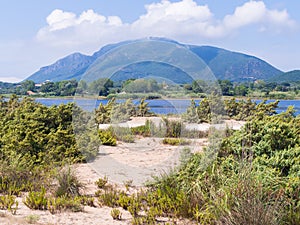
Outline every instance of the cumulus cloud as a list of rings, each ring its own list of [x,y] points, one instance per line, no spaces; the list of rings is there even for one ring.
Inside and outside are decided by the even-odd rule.
[[[221,20],[216,19],[207,5],[200,5],[192,0],[182,0],[178,2],[171,2],[168,0],[162,0],[161,2],[149,4],[145,6],[146,12],[135,21],[129,24],[125,23],[117,16],[112,16],[106,17],[91,10],[84,11],[78,16],[71,12],[67,12],[57,9],[52,12],[47,18],[47,26],[40,29],[37,35],[37,39],[42,42],[47,42],[53,45],[75,46],[86,45],[99,45],[111,42],[134,38],[138,38],[148,36],[163,36],[177,39],[183,41],[196,40],[200,38],[223,38],[244,27],[252,25],[256,25],[258,31],[274,31],[278,32],[295,27],[295,23],[290,17],[286,10],[268,9],[263,1],[249,1],[237,7],[232,14],[227,15]]]

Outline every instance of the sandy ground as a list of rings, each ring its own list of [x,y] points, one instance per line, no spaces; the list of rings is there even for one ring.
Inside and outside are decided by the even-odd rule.
[[[152,177],[168,171],[175,166],[179,165],[179,159],[182,151],[185,146],[171,146],[162,144],[162,139],[149,137],[150,138],[137,138],[134,143],[127,143],[119,142],[117,146],[113,147],[105,146],[100,146],[99,155],[93,162],[86,164],[78,164],[73,167],[75,173],[83,184],[85,188],[82,190],[83,194],[93,195],[97,189],[95,183],[100,177],[107,176],[110,182],[117,185],[120,188],[124,187],[124,182],[132,180],[132,189],[136,190],[142,186],[145,181],[150,180]],[[7,225],[41,224],[46,225],[93,225],[130,224],[131,216],[127,211],[120,209],[122,213],[122,221],[113,220],[110,214],[111,208],[105,207],[84,207],[84,211],[79,213],[65,212],[53,215],[48,211],[31,210],[25,206],[22,201],[22,197],[18,197],[19,206],[16,215],[11,215],[11,213],[0,209],[0,225]],[[195,140],[190,140],[189,148],[194,152],[202,151],[203,147],[207,144],[207,139],[199,139]],[[123,125],[128,127],[144,125],[147,118],[137,118]],[[226,121],[227,126],[233,129],[240,129],[244,122]],[[203,124],[199,125],[190,125],[190,129],[205,130],[209,128],[209,124]],[[181,220],[178,224],[191,224],[190,222]],[[154,123],[159,123],[158,119],[154,117]]]
[[[163,145],[161,139],[157,138],[141,138],[131,144],[119,142],[117,146],[113,147],[105,146],[100,146],[100,153],[96,160],[92,163],[84,164],[78,164],[74,165],[73,169],[75,173],[84,186],[81,194],[93,195],[97,189],[95,183],[100,177],[107,176],[111,184],[115,185],[119,188],[124,189],[124,181],[133,180],[131,188],[133,192],[142,187],[145,181],[151,179],[152,175],[158,175],[167,171],[172,167],[178,165],[178,161],[180,153],[184,146],[175,146]],[[111,208],[105,207],[97,207],[97,208],[85,206],[83,212],[74,213],[70,212],[65,212],[53,215],[48,211],[32,210],[26,207],[22,201],[22,197],[17,198],[19,204],[19,208],[16,215],[11,215],[8,211],[0,210],[0,224],[7,225],[39,224],[54,225],[92,225],[131,224],[131,216],[129,212],[120,208],[122,215],[122,221],[113,220],[110,214]],[[189,147],[194,151],[200,151],[207,143],[207,139],[199,139],[192,142]],[[177,224],[189,224],[191,223],[181,220]]]

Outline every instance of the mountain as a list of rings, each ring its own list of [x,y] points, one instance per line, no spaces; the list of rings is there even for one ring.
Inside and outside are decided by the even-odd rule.
[[[162,38],[146,38],[148,39],[177,44],[185,47],[198,56],[208,65],[217,79],[227,79],[233,81],[257,80],[258,79],[267,80],[274,76],[278,76],[284,72],[282,72],[266,62],[256,57],[244,54],[210,46],[201,46],[181,44],[173,40]],[[46,81],[46,80],[55,81],[74,79],[80,80],[83,75],[87,72],[91,73],[90,68],[95,67],[106,53],[120,46],[142,40],[133,40],[107,45],[102,48],[91,56],[84,55],[79,53],[75,53],[59,60],[53,64],[42,68],[38,71],[27,78],[26,80],[32,80],[36,83],[40,83]],[[160,76],[164,78],[174,78],[174,82],[179,83],[187,83],[191,82],[191,78],[186,73],[179,69],[163,63],[155,62],[149,61],[151,62],[141,62],[129,65],[115,73],[112,78],[116,80],[125,80],[129,78],[141,78],[147,76]],[[95,77],[94,74],[88,74],[92,77]],[[103,74],[99,76],[108,76]],[[157,55],[157,52],[152,53]]]
[[[280,82],[278,83],[286,82],[290,83],[291,82],[295,82],[300,81],[300,70],[294,70],[292,71],[291,71],[281,74],[278,75],[270,78],[268,81],[273,82]]]
[[[87,56],[80,53],[74,53],[66,57],[59,60],[53,64],[48,66],[43,67],[38,71],[27,78],[25,79],[27,80],[31,80],[35,82],[36,83],[41,83],[47,80],[54,81],[54,82],[64,80],[68,80],[73,79],[80,80],[80,79],[82,75],[93,62],[95,58],[91,56]]]
[[[256,57],[240,53],[234,52],[219,48],[208,46],[189,46],[190,50],[196,54],[203,59],[206,64],[210,67],[217,79],[224,80],[238,81],[257,80],[265,80],[273,76],[277,75],[282,74],[282,72],[266,62]]]

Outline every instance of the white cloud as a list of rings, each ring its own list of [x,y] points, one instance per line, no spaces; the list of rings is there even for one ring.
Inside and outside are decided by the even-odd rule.
[[[84,11],[78,16],[71,12],[67,12],[57,9],[52,12],[47,18],[47,26],[40,29],[37,35],[38,40],[55,46],[72,46],[76,47],[89,46],[97,46],[116,41],[147,36],[163,36],[184,41],[196,40],[202,38],[223,38],[244,27],[252,25],[258,25],[257,30],[262,32],[271,31],[279,32],[283,30],[295,27],[295,22],[291,20],[286,10],[278,10],[268,9],[263,1],[250,1],[236,8],[232,14],[227,15],[221,20],[217,20],[207,5],[198,5],[194,0],[184,0],[172,3],[168,0],[163,0],[158,3],[153,3],[145,6],[146,13],[140,16],[137,20],[130,24],[125,23],[117,16],[112,16],[106,17],[91,10]]]
[[[49,26],[49,30],[50,32],[52,31],[64,29],[68,27],[73,25],[76,18],[76,16],[74,13],[66,12],[61,11],[63,10],[56,9],[46,18],[48,19],[46,19]]]
[[[227,31],[235,30],[248,25],[255,24],[259,24],[260,26],[259,30],[261,31],[272,30],[277,32],[283,30],[287,28],[289,29],[295,27],[295,22],[289,18],[289,16],[286,10],[278,11],[280,10],[274,10],[268,9],[263,1],[250,1],[245,3],[245,4],[241,6],[236,8],[234,14],[225,16],[223,21],[223,25]]]

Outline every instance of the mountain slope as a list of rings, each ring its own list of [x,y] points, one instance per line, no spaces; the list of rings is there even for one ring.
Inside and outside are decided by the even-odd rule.
[[[27,78],[26,80],[32,80],[36,83],[41,83],[47,80],[54,81],[54,82],[64,80],[68,80],[73,79],[80,80],[80,79],[82,75],[87,69],[95,59],[95,58],[91,56],[87,56],[80,53],[74,53],[70,55],[57,61],[53,64],[45,67],[43,67],[38,71]]]
[[[210,68],[218,80],[219,79],[227,79],[233,81],[237,81],[254,80],[258,79],[267,80],[282,73],[282,72],[266,62],[256,57],[236,52],[232,52],[227,50],[210,46],[205,46],[187,45],[181,44],[175,41],[163,38],[148,38],[148,39],[172,43],[186,47],[201,58]],[[131,43],[136,41],[127,41],[114,44],[106,45],[96,52],[91,56],[83,55],[79,53],[75,53],[59,60],[53,64],[49,66],[41,68],[40,70],[27,78],[27,80],[32,80],[37,83],[47,80],[56,81],[71,79],[73,78],[79,80],[86,71],[97,63],[97,59],[113,49],[123,45]],[[162,76],[166,78],[176,76],[176,83],[188,83],[192,80],[185,73],[178,68],[172,68],[167,65],[155,62],[142,62],[140,63],[131,65],[118,71],[113,77],[117,80],[124,80],[130,78],[139,78],[147,76]]]
[[[280,74],[269,79],[268,81],[273,82],[295,82],[300,81],[300,70],[292,70],[294,71],[285,72],[287,73]]]
[[[276,75],[283,73],[271,65],[260,59],[253,56],[248,55],[240,53],[230,51],[214,47],[208,46],[189,46],[190,50],[192,51],[204,60],[204,61],[210,68],[218,80],[219,79],[223,80],[240,81],[253,80],[260,79],[264,80]]]

